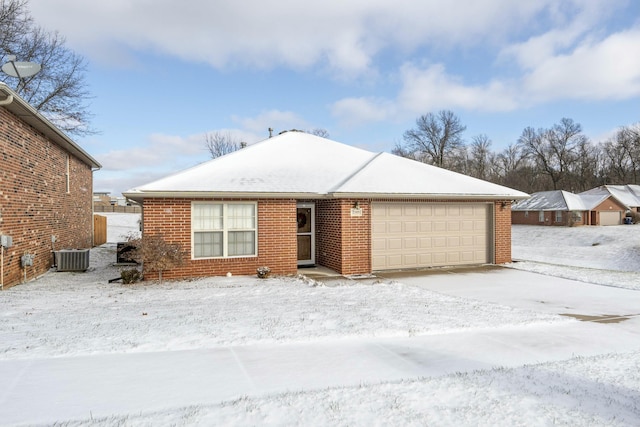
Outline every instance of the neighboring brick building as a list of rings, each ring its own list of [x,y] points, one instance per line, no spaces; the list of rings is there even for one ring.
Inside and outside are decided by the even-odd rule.
[[[512,223],[528,225],[563,226],[596,225],[618,225],[622,224],[627,207],[611,194],[607,193],[596,194],[586,193],[576,194],[561,190],[532,193],[530,199],[520,201],[512,207]]]
[[[51,268],[53,261],[52,250],[88,248],[92,247],[92,171],[99,168],[100,164],[45,118],[38,113],[7,86],[0,82],[0,235],[12,237],[13,246],[2,249],[2,287],[12,286],[42,274]],[[33,266],[22,268],[21,257],[26,254],[33,255]]]
[[[529,197],[525,193],[387,153],[374,153],[301,132],[290,131],[160,180],[128,191],[123,195],[143,205],[143,233],[150,235],[162,234],[169,243],[180,243],[188,255],[185,265],[163,273],[163,277],[171,278],[234,274],[255,274],[257,267],[266,266],[275,274],[295,274],[299,266],[322,265],[345,275],[366,274],[373,271],[511,262],[511,202]],[[157,277],[145,271],[147,279]]]

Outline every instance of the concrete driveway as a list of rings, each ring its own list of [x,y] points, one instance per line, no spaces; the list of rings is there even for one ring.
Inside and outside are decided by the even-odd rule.
[[[640,315],[640,291],[592,284],[503,267],[491,266],[490,267],[408,272],[382,273],[377,276],[448,295],[474,299],[512,307],[556,314],[573,315],[578,318],[601,317],[624,317],[630,320],[637,319]],[[438,274],[438,280],[430,280],[434,274]]]

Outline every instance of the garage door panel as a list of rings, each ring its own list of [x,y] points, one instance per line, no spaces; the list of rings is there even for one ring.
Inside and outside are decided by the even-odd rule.
[[[435,216],[441,216],[439,217],[445,216],[447,215],[447,211],[446,206],[440,205],[436,205],[435,207],[434,205],[433,211]]]
[[[444,252],[437,252],[433,253],[433,263],[436,265],[445,265],[446,263],[446,253]]]
[[[402,243],[402,239],[400,238],[389,238],[391,239],[387,239],[386,249],[389,250],[400,250],[403,248]]]
[[[372,239],[372,249],[374,253],[374,255],[377,251],[384,252],[386,249],[387,240],[382,238],[376,238]]]
[[[424,217],[429,217],[433,216],[433,210],[432,206],[428,205],[419,205],[419,216]]]
[[[436,203],[381,203],[372,203],[372,261],[374,270],[395,269],[483,263],[489,262],[491,252],[488,248],[490,237],[489,205],[481,203],[458,204]]]
[[[403,223],[404,225],[404,229],[402,230],[406,233],[416,233],[418,230],[418,223],[414,221],[408,221]]]
[[[444,237],[434,237],[433,240],[433,247],[436,248],[442,248],[447,246],[446,243],[446,238]]]
[[[433,223],[429,221],[430,222],[424,221],[420,221],[419,224],[419,232],[422,233],[427,233],[431,232],[433,227]]]
[[[452,232],[456,232],[460,231],[461,227],[461,226],[460,222],[448,221],[447,224],[447,231]]]
[[[446,231],[447,227],[447,223],[444,221],[434,221],[432,224],[432,230],[435,232],[442,232]]]
[[[433,247],[432,238],[428,237],[421,237],[419,240],[419,247],[422,249],[429,249]]]
[[[418,248],[418,239],[414,237],[410,238],[404,238],[403,241],[403,249],[414,249]]]

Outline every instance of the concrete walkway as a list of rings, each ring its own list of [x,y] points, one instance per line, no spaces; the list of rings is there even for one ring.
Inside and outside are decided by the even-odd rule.
[[[368,383],[444,375],[450,373],[498,367],[523,365],[617,351],[627,351],[640,349],[640,332],[633,332],[616,324],[569,321],[561,323],[472,331],[408,338],[329,341],[309,344],[256,345],[185,351],[96,355],[91,356],[1,361],[0,424],[42,423],[149,411],[200,404],[214,404],[239,397],[298,390],[309,390],[334,386],[355,386]]]

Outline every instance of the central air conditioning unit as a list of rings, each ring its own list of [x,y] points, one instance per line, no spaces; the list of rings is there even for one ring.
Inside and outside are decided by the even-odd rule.
[[[69,271],[86,271],[89,266],[89,259],[90,249],[73,249],[71,250],[63,250],[55,251],[55,258],[57,270],[58,272]]]

